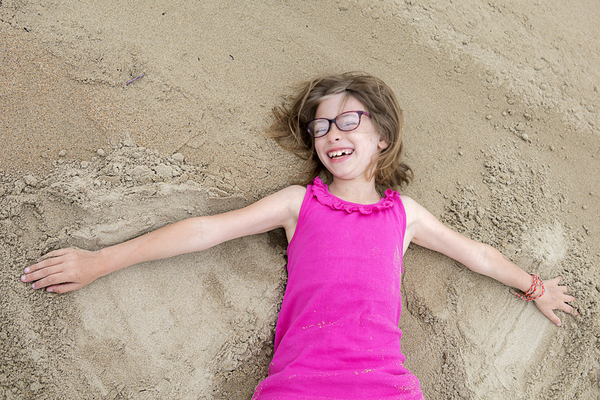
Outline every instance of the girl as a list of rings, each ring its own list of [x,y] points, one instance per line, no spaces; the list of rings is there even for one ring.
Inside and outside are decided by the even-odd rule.
[[[206,249],[228,240],[284,227],[288,240],[288,282],[276,329],[274,353],[268,377],[256,387],[254,399],[357,399],[423,399],[418,379],[406,369],[400,347],[401,332],[398,326],[401,309],[400,286],[403,255],[411,242],[445,254],[473,270],[520,290],[522,298],[534,301],[542,313],[558,326],[562,323],[553,310],[558,309],[574,315],[579,315],[567,302],[575,301],[559,283],[560,278],[545,281],[526,273],[490,246],[475,242],[449,229],[413,200],[388,188],[381,197],[375,184],[397,187],[407,184],[412,177],[412,170],[402,162],[402,112],[391,89],[379,79],[361,72],[317,78],[304,84],[287,103],[274,109],[276,120],[271,129],[273,136],[282,144],[306,160],[307,186],[291,186],[244,208],[219,215],[187,219],[126,242],[94,252],[72,249],[52,251],[26,270],[21,280],[51,292],[62,293],[81,288],[101,276],[133,264]],[[322,176],[330,183],[326,186],[318,176]]]

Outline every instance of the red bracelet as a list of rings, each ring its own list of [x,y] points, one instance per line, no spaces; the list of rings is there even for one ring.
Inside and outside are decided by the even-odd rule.
[[[527,292],[521,292],[521,294],[514,290],[511,292],[518,297],[528,302],[536,299],[542,296],[545,292],[545,288],[543,282],[543,280],[534,274],[530,274],[533,278],[533,282]],[[538,296],[533,296],[537,289],[538,285],[541,286],[542,291]]]

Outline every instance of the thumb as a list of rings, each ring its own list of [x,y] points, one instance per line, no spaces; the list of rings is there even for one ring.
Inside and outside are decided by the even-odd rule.
[[[543,314],[549,319],[557,326],[559,327],[563,324],[562,323],[560,319],[553,311],[554,310],[550,310],[548,311],[543,311]]]

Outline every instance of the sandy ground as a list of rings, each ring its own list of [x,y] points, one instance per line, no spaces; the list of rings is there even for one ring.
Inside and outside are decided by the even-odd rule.
[[[563,328],[554,327],[535,307],[512,296],[506,288],[439,255],[412,245],[406,255],[403,282],[403,348],[408,365],[421,380],[427,399],[597,399],[600,395],[600,285],[598,263],[600,256],[600,11],[595,0],[529,2],[512,0],[300,1],[235,2],[231,1],[47,1],[1,0],[0,5],[0,358],[0,398],[137,399],[249,399],[256,383],[264,377],[272,351],[273,329],[285,284],[285,237],[278,231],[234,241],[201,253],[135,266],[103,278],[75,293],[58,296],[32,290],[18,280],[23,267],[49,250],[65,246],[95,249],[130,238],[187,216],[213,214],[245,205],[289,184],[299,170],[299,162],[262,135],[272,106],[293,82],[324,72],[364,70],[383,78],[394,89],[406,114],[406,159],[416,172],[415,182],[404,190],[456,231],[493,245],[527,270],[548,278],[560,275],[573,291],[581,319],[562,314]]]

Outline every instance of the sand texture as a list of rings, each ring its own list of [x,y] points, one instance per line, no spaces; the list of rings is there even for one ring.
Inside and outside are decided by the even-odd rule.
[[[402,330],[407,366],[420,378],[427,399],[599,399],[600,393],[600,9],[595,0],[529,2],[505,0],[349,1],[190,1],[154,2],[1,0],[0,9],[0,399],[249,399],[257,383],[265,376],[271,356],[275,321],[285,286],[285,235],[280,231],[235,240],[202,252],[134,266],[100,279],[78,291],[60,296],[34,290],[19,281],[22,269],[48,251],[70,245],[92,250],[131,238],[190,216],[215,214],[243,206],[289,185],[302,168],[296,159],[262,134],[270,121],[269,110],[290,85],[320,73],[364,70],[380,77],[394,89],[405,112],[405,160],[415,170],[416,180],[404,191],[454,229],[471,238],[491,244],[526,270],[546,279],[560,275],[570,287],[580,319],[558,312],[564,326],[557,328],[531,305],[513,296],[505,286],[475,274],[445,257],[411,244],[404,261]]]

